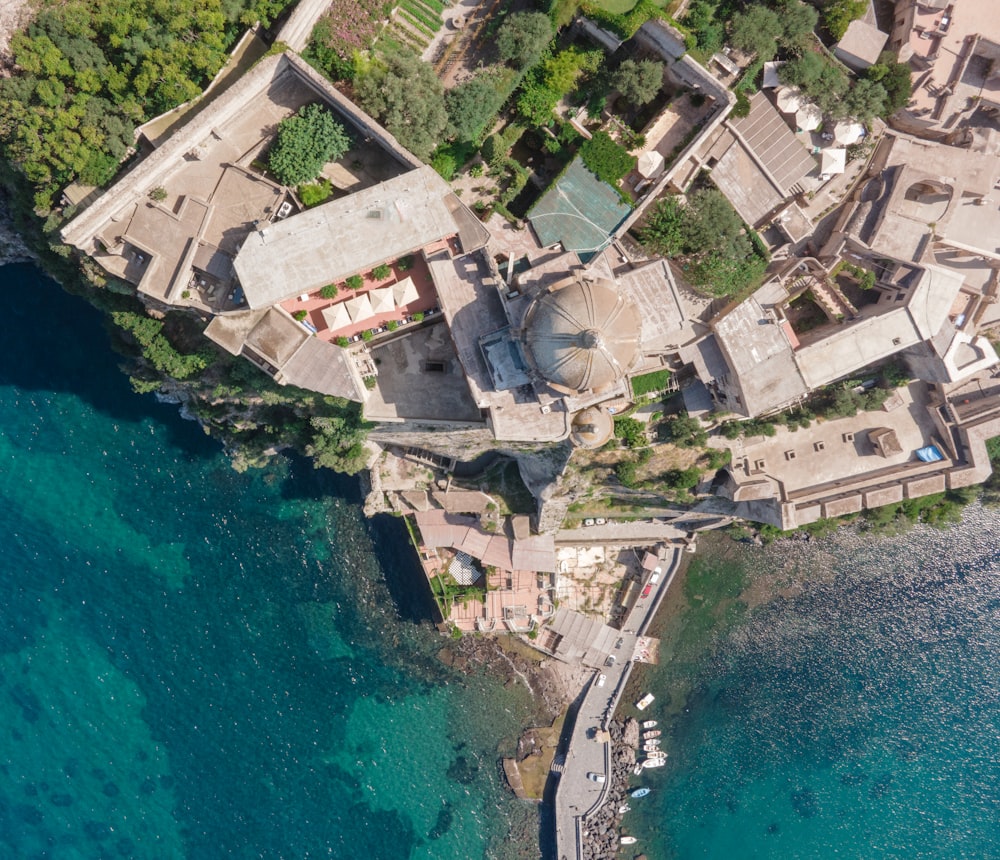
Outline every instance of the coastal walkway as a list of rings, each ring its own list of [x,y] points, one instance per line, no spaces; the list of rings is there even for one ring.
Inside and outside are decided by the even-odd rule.
[[[602,806],[610,787],[611,771],[611,745],[605,733],[626,685],[634,663],[631,658],[603,668],[590,683],[575,716],[562,770],[555,794],[556,857],[560,860],[582,860],[586,817]],[[684,548],[678,544],[666,562],[659,582],[654,585],[649,597],[638,601],[624,621],[622,628],[630,634],[629,639],[644,634],[660,605],[681,563]],[[589,773],[604,775],[605,782],[596,782],[587,777]],[[599,686],[599,674],[607,676],[603,686]]]

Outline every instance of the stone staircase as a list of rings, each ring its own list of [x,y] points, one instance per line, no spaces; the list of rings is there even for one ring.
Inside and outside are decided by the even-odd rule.
[[[816,302],[823,310],[833,323],[856,318],[858,314],[858,310],[832,281],[809,275],[798,278],[789,288],[790,295],[808,288]]]

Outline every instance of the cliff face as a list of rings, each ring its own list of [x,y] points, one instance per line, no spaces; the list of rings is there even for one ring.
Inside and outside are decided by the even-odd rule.
[[[34,259],[34,255],[30,251],[19,234],[12,227],[8,211],[2,197],[0,197],[0,265],[17,262],[23,262]]]

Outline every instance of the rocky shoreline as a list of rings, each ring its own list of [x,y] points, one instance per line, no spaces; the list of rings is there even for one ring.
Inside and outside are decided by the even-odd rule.
[[[0,196],[0,266],[13,263],[26,262],[36,260],[36,256],[28,247],[21,236],[12,226],[10,215],[2,196]]]
[[[620,844],[622,815],[620,810],[629,798],[629,784],[636,761],[636,752],[639,746],[640,726],[636,720],[630,718],[626,720],[613,719],[607,728],[611,738],[611,765],[608,785],[603,805],[595,812],[584,820],[583,830],[582,853],[583,860],[614,860],[629,848]],[[637,860],[645,855],[634,855]]]

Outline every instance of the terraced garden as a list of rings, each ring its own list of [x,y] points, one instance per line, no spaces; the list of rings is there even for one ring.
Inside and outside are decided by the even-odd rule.
[[[409,46],[420,54],[429,45],[443,23],[441,15],[446,5],[440,0],[402,0],[393,12],[391,23],[382,38]]]

